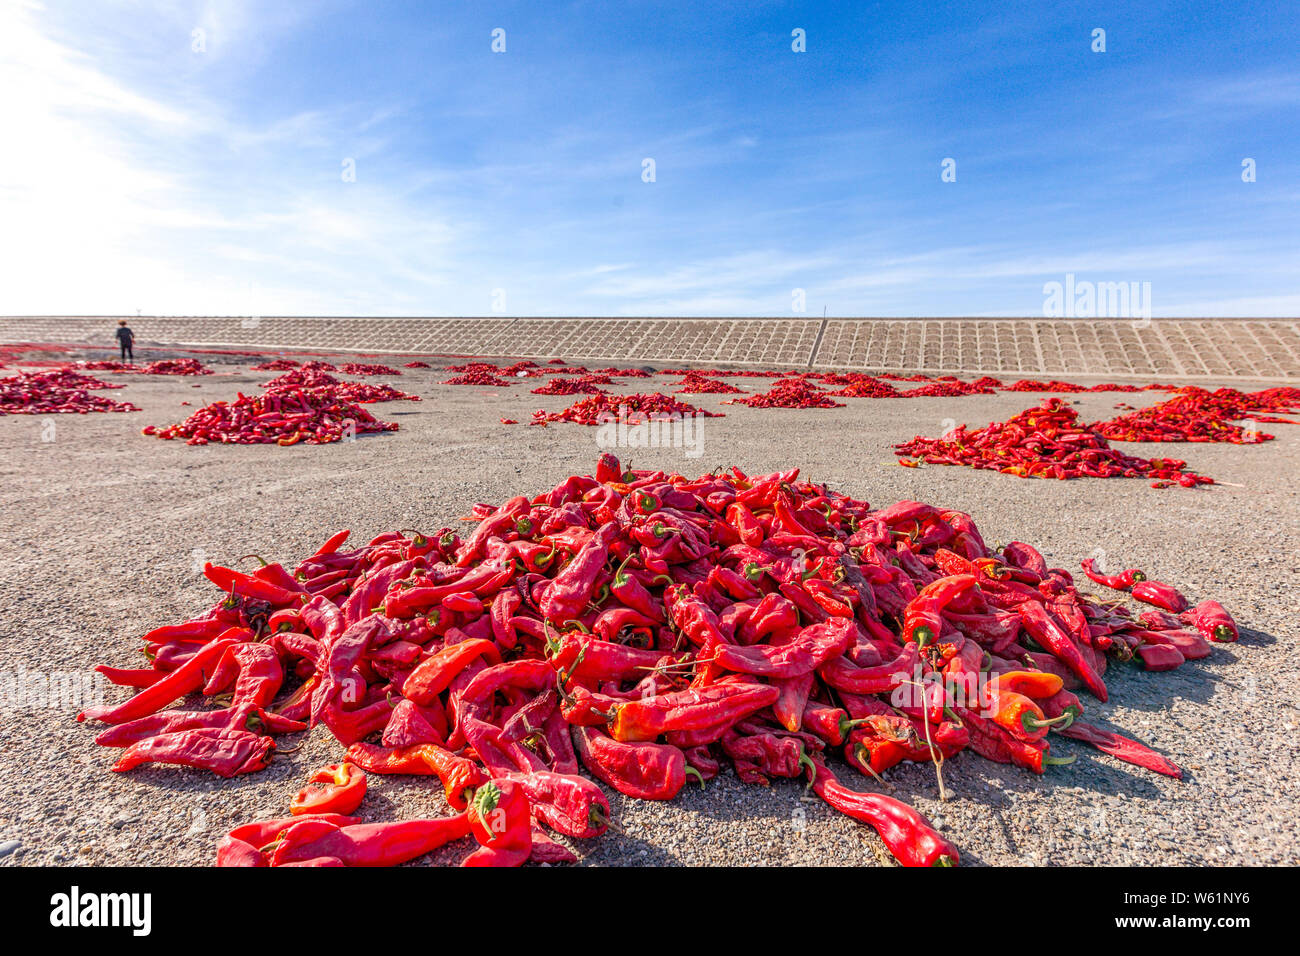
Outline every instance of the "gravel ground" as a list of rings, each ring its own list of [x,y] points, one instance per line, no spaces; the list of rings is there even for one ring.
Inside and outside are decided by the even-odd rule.
[[[806,475],[881,506],[909,497],[972,513],[989,543],[1020,539],[1034,544],[1057,566],[1076,569],[1079,559],[1103,551],[1115,567],[1140,566],[1197,599],[1219,598],[1243,626],[1242,641],[1171,673],[1149,674],[1122,664],[1109,669],[1110,704],[1088,703],[1091,718],[1142,739],[1186,768],[1182,782],[1152,775],[1064,739],[1052,749],[1079,759],[1040,777],[964,754],[943,767],[948,799],[941,803],[932,767],[905,764],[887,775],[895,795],[914,804],[959,845],[964,864],[1300,864],[1297,830],[1297,672],[1287,647],[1296,645],[1298,512],[1293,477],[1300,468],[1300,428],[1269,425],[1280,438],[1264,446],[1120,445],[1131,454],[1187,456],[1193,469],[1234,485],[1157,491],[1141,480],[1033,481],[959,468],[900,469],[888,446],[916,434],[937,435],[951,420],[979,426],[1030,406],[1039,396],[1002,392],[995,396],[901,400],[848,399],[848,408],[795,411],[723,406],[723,395],[688,396],[695,403],[728,415],[703,422],[701,458],[671,448],[618,450],[625,462],[694,474],[732,462],[754,474],[800,465]],[[188,446],[140,437],[142,425],[176,422],[202,404],[251,389],[274,374],[248,372],[246,363],[200,379],[121,376],[130,386],[112,394],[142,407],[139,414],[0,418],[5,558],[0,564],[0,601],[11,609],[0,624],[0,672],[83,675],[98,661],[138,667],[138,635],[208,607],[213,589],[197,572],[204,559],[227,563],[253,551],[292,563],[345,525],[362,541],[386,529],[451,525],[473,505],[548,489],[571,472],[590,473],[597,455],[596,428],[501,426],[497,420],[563,408],[574,399],[530,395],[523,384],[507,389],[438,386],[441,370],[409,370],[394,383],[425,401],[369,406],[403,430],[333,446]],[[74,721],[75,705],[11,708],[0,722],[0,864],[208,864],[218,837],[235,824],[282,813],[309,770],[339,757],[339,747],[323,728],[261,773],[224,782],[202,772],[161,768],[111,775],[112,753],[93,744],[94,729]],[[601,864],[879,865],[891,862],[875,832],[804,796],[801,785],[745,786],[727,770],[703,792],[691,787],[669,805],[610,797],[622,831],[575,847],[585,862]],[[444,812],[436,781],[374,777],[364,814],[373,820]],[[1115,401],[1154,404],[1164,393],[1090,394],[1077,399],[1086,418],[1110,417]],[[457,844],[433,862],[459,859],[466,848]],[[742,388],[767,387],[763,380],[735,379]],[[627,391],[648,390],[646,380],[631,380]]]

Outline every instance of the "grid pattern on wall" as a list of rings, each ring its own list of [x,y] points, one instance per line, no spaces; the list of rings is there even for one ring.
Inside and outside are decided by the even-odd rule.
[[[1300,379],[1300,321],[1293,319],[1157,319],[1145,324],[1123,319],[959,318],[854,319],[758,318],[507,318],[145,317],[128,317],[139,344],[229,348],[382,352],[440,355],[568,359],[881,371],[913,371],[1034,376],[1085,375],[1182,379],[1244,378],[1274,380]],[[113,346],[112,334],[118,317],[0,316],[0,341]]]

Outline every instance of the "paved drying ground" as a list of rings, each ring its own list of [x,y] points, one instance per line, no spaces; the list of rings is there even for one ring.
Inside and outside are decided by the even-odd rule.
[[[1241,487],[1154,490],[1141,480],[1032,481],[958,468],[900,469],[888,446],[915,434],[937,434],[947,418],[982,425],[1035,403],[1033,394],[861,401],[833,410],[765,410],[720,405],[725,396],[690,396],[728,417],[704,421],[702,458],[686,459],[679,448],[621,451],[625,461],[695,474],[731,462],[754,474],[800,465],[806,474],[880,506],[912,497],[972,513],[989,543],[1020,539],[1038,545],[1051,564],[1070,568],[1100,548],[1115,567],[1140,566],[1197,599],[1218,597],[1243,625],[1242,641],[1171,673],[1147,674],[1128,664],[1110,667],[1111,703],[1089,702],[1090,716],[1150,743],[1187,769],[1181,782],[1149,774],[1064,739],[1052,749],[1079,759],[1042,777],[963,754],[943,768],[949,799],[941,804],[932,767],[906,764],[887,776],[897,796],[914,803],[956,842],[966,864],[1300,864],[1297,796],[1296,562],[1300,533],[1294,477],[1300,469],[1300,427],[1271,426],[1280,439],[1263,446],[1122,445],[1133,454],[1186,456],[1196,470]],[[143,413],[56,417],[55,440],[43,442],[41,417],[0,417],[0,493],[6,545],[0,567],[0,671],[85,672],[97,661],[137,667],[140,633],[207,608],[214,592],[195,570],[204,557],[226,563],[254,551],[292,563],[344,525],[363,541],[387,529],[451,525],[474,504],[547,489],[572,472],[589,473],[598,453],[594,428],[501,426],[497,420],[563,407],[573,399],[530,395],[523,384],[507,389],[442,387],[438,370],[408,372],[394,383],[426,400],[370,407],[403,430],[350,443],[319,447],[192,447],[140,437],[141,425],[177,421],[199,404],[250,390],[273,373],[249,373],[246,365],[203,379],[120,377],[130,387],[110,394],[143,407]],[[219,836],[235,824],[282,814],[309,770],[339,758],[339,747],[322,728],[265,772],[224,782],[199,771],[155,767],[117,776],[107,771],[116,753],[92,745],[93,729],[72,719],[76,708],[12,710],[0,719],[0,850],[4,864],[208,864]],[[769,789],[742,785],[726,771],[703,792],[690,787],[671,805],[612,798],[621,831],[576,847],[587,862],[605,864],[878,864],[889,859],[875,833],[819,803],[801,801],[802,787],[782,780]],[[440,814],[445,808],[434,781],[374,777],[364,811],[372,820]],[[1114,402],[1154,403],[1163,393],[1085,395],[1079,401],[1087,418],[1110,416]],[[466,851],[458,844],[436,859],[453,862]]]

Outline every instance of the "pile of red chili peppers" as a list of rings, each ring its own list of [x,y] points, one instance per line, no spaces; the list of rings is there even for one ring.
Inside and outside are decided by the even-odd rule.
[[[362,404],[380,403],[395,401],[421,401],[420,396],[402,391],[386,383],[376,383],[343,381],[334,386],[334,393],[344,401]]]
[[[499,376],[495,372],[481,369],[472,369],[439,383],[446,385],[456,385],[508,387],[513,383]]]
[[[535,411],[529,425],[546,426],[559,420],[582,425],[593,426],[612,423],[635,424],[658,420],[665,421],[679,420],[685,417],[723,417],[721,413],[701,409],[658,392],[646,394],[614,395],[595,395],[579,401],[560,412],[549,413],[542,409]]]
[[[752,407],[775,408],[821,408],[844,407],[844,403],[838,402],[807,378],[800,376],[783,377],[773,385],[769,391],[742,398],[729,400],[726,404],[744,404]]]
[[[139,366],[114,360],[102,360],[78,362],[68,367],[73,370],[106,371],[135,374],[188,376],[193,375],[209,375],[215,373],[194,358],[178,358],[153,361]]]
[[[261,387],[267,389],[287,387],[300,387],[313,388],[338,386],[342,381],[332,374],[318,369],[294,368],[262,384]]]
[[[286,388],[309,389],[329,388],[337,398],[347,402],[365,404],[404,400],[421,401],[419,396],[401,391],[388,384],[377,384],[341,380],[326,372],[299,368],[285,373],[262,384],[262,388],[270,390]]]
[[[301,364],[295,360],[282,358],[264,362],[256,365],[251,365],[251,370],[260,371],[286,371],[298,368]]]
[[[900,393],[895,387],[884,381],[868,376],[863,377],[844,384],[841,388],[827,392],[830,396],[862,398],[897,398]]]
[[[51,414],[103,412],[128,412],[139,411],[138,407],[128,402],[116,401],[91,392],[99,390],[122,388],[120,384],[109,383],[68,369],[58,369],[45,372],[25,372],[0,378],[0,415],[13,414]]]
[[[270,388],[262,395],[246,396],[240,393],[234,402],[219,401],[199,409],[183,422],[166,427],[146,426],[141,433],[164,439],[184,438],[187,445],[226,444],[276,444],[283,446],[332,443],[361,434],[398,430],[398,424],[380,421],[365,409],[343,398],[335,386],[308,388],[289,386]]]
[[[1300,389],[1280,387],[1247,394],[1227,387],[1212,392],[1194,385],[1180,389],[1173,399],[1089,426],[1094,431],[1112,440],[1160,442],[1228,442],[1236,444],[1252,444],[1274,439],[1273,435],[1231,424],[1232,420],[1294,424],[1292,420],[1265,413],[1281,412],[1291,414],[1300,414]]]
[[[603,378],[605,384],[610,383],[609,376],[582,376],[574,378],[566,378],[558,376],[552,378],[544,385],[531,390],[531,394],[548,395],[605,394],[605,392],[594,379]]]
[[[473,508],[474,531],[391,532],[353,549],[341,530],[291,572],[277,562],[248,573],[209,564],[204,571],[223,596],[200,617],[145,634],[148,668],[96,668],[136,696],[78,715],[107,725],[96,741],[122,749],[116,772],[153,762],[203,768],[226,777],[260,770],[274,756],[275,737],[323,724],[345,749],[340,762],[316,772],[285,815],[233,829],[217,850],[219,865],[388,865],[401,863],[468,835],[478,844],[464,865],[514,865],[575,859],[551,834],[583,840],[610,826],[608,799],[580,769],[621,793],[643,799],[672,799],[691,778],[703,785],[727,762],[745,782],[803,778],[828,804],[874,827],[896,859],[907,865],[956,865],[959,849],[914,809],[887,795],[845,787],[830,768],[832,754],[873,779],[904,760],[934,764],[942,792],[942,764],[964,750],[1038,774],[1059,763],[1051,741],[1062,735],[1164,775],[1181,776],[1177,765],[1139,743],[1084,722],[1077,688],[1105,701],[1107,664],[1131,659],[1159,671],[1211,653],[1211,642],[1236,640],[1236,624],[1213,600],[1193,607],[1177,590],[1132,569],[1109,577],[1084,562],[1089,579],[1156,607],[1136,619],[1124,605],[1093,598],[1027,543],[988,548],[969,515],[909,500],[879,509],[788,472],[749,477],[738,469],[696,477],[624,468],[607,453],[591,476],[573,475],[546,493]],[[437,776],[454,814],[430,819],[365,824],[355,817],[372,774]],[[185,696],[229,699],[220,709],[166,709]]]
[[[352,363],[343,363],[338,370],[344,374],[366,376],[401,375],[401,370],[386,365],[378,364]]]
[[[717,393],[722,394],[744,394],[743,390],[731,384],[697,372],[687,372],[680,381],[672,383],[681,387],[674,388],[674,393],[697,394]]]
[[[1176,482],[1185,487],[1214,483],[1213,479],[1185,471],[1186,461],[1166,458],[1146,459],[1128,456],[1112,448],[1100,434],[1079,422],[1077,411],[1060,399],[1052,398],[1003,422],[995,422],[970,432],[963,423],[942,438],[917,437],[894,446],[902,466],[917,467],[919,463],[957,465],[997,471],[1027,478],[1154,478],[1161,482]]]
[[[154,361],[132,370],[141,374],[186,376],[195,375],[209,375],[214,374],[212,370],[202,365],[198,360],[191,358],[178,358]]]

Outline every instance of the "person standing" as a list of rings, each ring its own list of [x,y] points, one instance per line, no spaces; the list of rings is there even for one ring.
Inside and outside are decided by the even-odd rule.
[[[126,362],[129,360],[133,364],[133,343],[134,335],[132,330],[128,326],[127,319],[119,320],[119,326],[116,332],[116,338],[121,350],[121,361]]]

